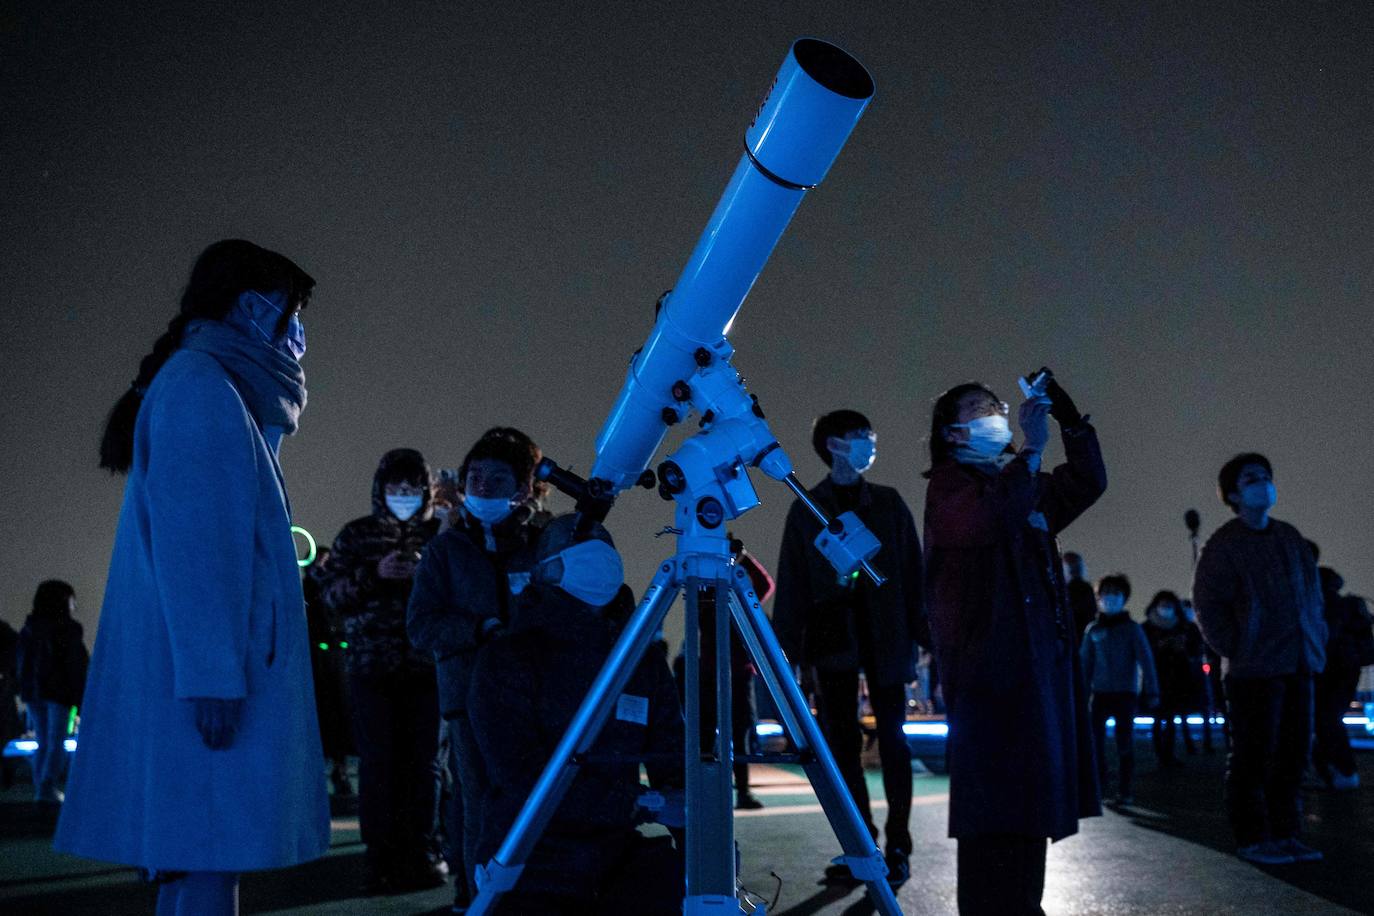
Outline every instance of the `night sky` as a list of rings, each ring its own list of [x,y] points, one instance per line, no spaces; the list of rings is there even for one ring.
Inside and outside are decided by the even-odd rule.
[[[652,320],[654,299],[674,282],[741,153],[741,136],[794,37],[812,35],[842,44],[872,71],[878,94],[824,184],[805,200],[733,327],[736,359],[807,484],[825,472],[808,445],[811,419],[838,406],[867,412],[881,437],[872,480],[898,487],[920,520],[931,400],[949,385],[980,378],[1014,401],[1016,375],[1047,363],[1099,428],[1109,468],[1110,490],[1061,540],[1086,555],[1092,576],[1122,569],[1135,581],[1137,616],[1155,589],[1188,587],[1187,508],[1201,509],[1204,536],[1230,516],[1214,495],[1217,468],[1238,450],[1264,450],[1276,464],[1280,516],[1314,538],[1356,591],[1373,592],[1374,444],[1368,401],[1374,288],[1374,4],[985,4],[373,3],[263,4],[257,14],[213,4],[6,3],[0,9],[0,390],[5,523],[0,538],[0,615],[17,627],[41,578],[70,579],[88,629],[97,618],[123,485],[95,467],[104,416],[169,318],[196,254],[219,237],[245,237],[292,256],[319,281],[307,315],[309,407],[282,457],[298,521],[325,540],[367,509],[377,458],[395,446],[419,447],[436,467],[454,466],[481,431],[496,423],[523,427],[559,462],[587,471],[595,435]],[[649,491],[624,496],[609,520],[637,592],[672,543],[652,537],[673,511]],[[790,495],[760,476],[763,504],[734,528],[772,566]]]

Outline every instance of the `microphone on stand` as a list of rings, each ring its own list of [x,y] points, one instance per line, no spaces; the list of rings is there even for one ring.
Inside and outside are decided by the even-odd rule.
[[[1190,508],[1185,512],[1184,519],[1189,535],[1192,551],[1192,563],[1195,570],[1199,556],[1199,549],[1198,545],[1199,531],[1201,521],[1199,512],[1195,509]]]

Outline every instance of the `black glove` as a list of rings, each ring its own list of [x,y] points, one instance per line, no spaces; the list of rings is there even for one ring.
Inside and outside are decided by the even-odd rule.
[[[1082,422],[1083,418],[1070,397],[1059,384],[1057,380],[1052,378],[1048,383],[1045,390],[1050,399],[1050,414],[1062,428],[1068,428],[1076,426]]]

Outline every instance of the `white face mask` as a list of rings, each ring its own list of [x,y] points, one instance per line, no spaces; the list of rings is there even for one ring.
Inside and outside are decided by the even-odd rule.
[[[991,460],[1003,452],[1013,437],[1007,418],[998,413],[993,415],[977,418],[965,424],[951,424],[950,428],[961,428],[969,430],[969,441],[961,444],[955,456],[961,460],[976,461]]]
[[[870,438],[864,437],[862,438],[845,440],[846,448],[844,452],[846,459],[853,470],[862,474],[871,468],[876,459],[876,443]]]
[[[1259,510],[1268,510],[1275,505],[1277,497],[1275,484],[1271,481],[1260,481],[1246,486],[1239,491],[1240,505],[1244,508]]]
[[[592,539],[569,547],[540,563],[540,568],[557,560],[561,561],[562,572],[557,581],[548,581],[575,598],[594,607],[602,607],[613,599],[624,582],[624,570],[620,556],[611,545],[602,540]]]
[[[408,520],[418,512],[423,504],[423,495],[385,495],[385,502],[388,509],[397,519],[403,522]]]
[[[515,510],[510,498],[487,498],[469,494],[464,498],[464,506],[471,515],[487,525],[494,525],[506,519]]]
[[[1125,604],[1125,597],[1119,594],[1109,593],[1099,597],[1099,605],[1104,614],[1114,614],[1119,613],[1124,610]]]

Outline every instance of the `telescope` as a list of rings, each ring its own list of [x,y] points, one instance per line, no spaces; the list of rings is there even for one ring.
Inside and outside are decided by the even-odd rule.
[[[804,37],[793,44],[744,135],[744,152],[684,269],[662,301],[653,328],[633,357],[619,395],[595,441],[596,459],[586,480],[545,459],[535,473],[574,498],[581,516],[603,520],[618,494],[635,485],[657,488],[660,496],[675,503],[676,552],[660,566],[495,856],[476,870],[479,893],[468,912],[481,916],[518,882],[520,872],[678,594],[685,597],[686,893],[683,913],[700,916],[738,912],[731,781],[730,632],[734,622],[773,698],[797,752],[790,760],[803,766],[845,855],[835,859],[867,885],[876,911],[900,916],[881,853],[873,842],[743,569],[735,565],[725,524],[760,504],[749,475],[751,467],[786,485],[822,524],[815,545],[842,577],[866,573],[878,587],[886,580],[869,562],[882,546],[852,511],[830,520],[797,480],[791,460],[771,431],[757,396],[749,394],[731,360],[735,351],[726,337],[745,298],[808,190],[822,182],[873,95],[874,83],[864,67],[844,50],[823,41]],[[650,471],[668,429],[696,412],[700,429]],[[702,738],[701,685],[714,684],[716,728]],[[702,632],[714,633],[714,652],[700,653]]]

